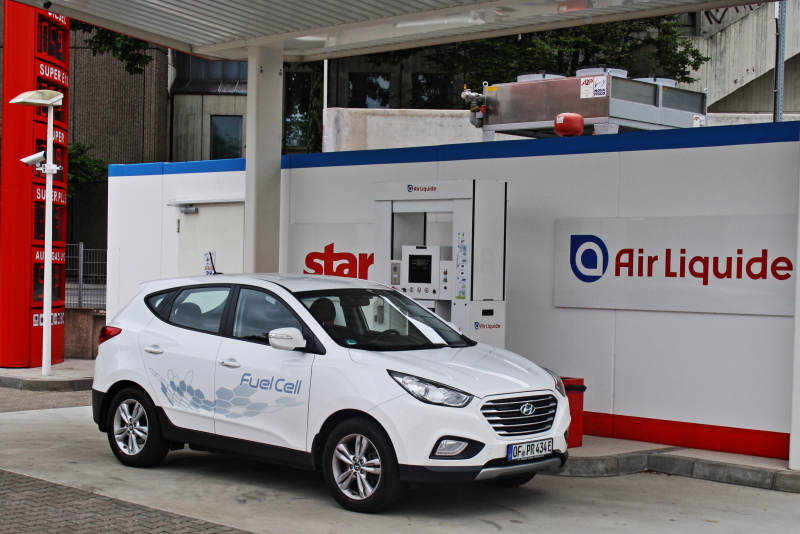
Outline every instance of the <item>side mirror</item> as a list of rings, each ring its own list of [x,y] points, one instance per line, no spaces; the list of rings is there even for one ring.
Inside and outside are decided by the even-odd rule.
[[[269,342],[271,347],[280,350],[286,350],[291,351],[300,348],[306,348],[307,342],[304,338],[302,332],[298,329],[293,327],[276,329],[269,332]]]
[[[461,329],[457,324],[447,321],[444,322],[450,327],[460,334],[462,333]]]

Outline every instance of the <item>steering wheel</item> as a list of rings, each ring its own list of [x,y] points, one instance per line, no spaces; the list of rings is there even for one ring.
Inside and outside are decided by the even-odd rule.
[[[398,331],[394,329],[387,329],[377,336],[374,341],[379,341],[386,336],[390,335],[401,336],[402,334]]]

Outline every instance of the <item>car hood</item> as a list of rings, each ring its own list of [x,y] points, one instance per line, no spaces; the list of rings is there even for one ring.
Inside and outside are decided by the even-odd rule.
[[[478,344],[472,347],[458,348],[445,348],[425,350],[376,352],[357,349],[350,349],[351,358],[358,363],[409,374],[456,388],[481,398],[490,395],[540,390],[553,390],[555,385],[554,380],[546,371],[529,360],[512,352],[483,344]]]

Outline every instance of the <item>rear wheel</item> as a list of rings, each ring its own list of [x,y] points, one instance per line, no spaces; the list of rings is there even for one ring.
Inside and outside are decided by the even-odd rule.
[[[499,478],[486,481],[486,485],[494,487],[505,488],[513,488],[521,486],[529,482],[534,478],[536,473],[526,473],[528,474],[523,474]]]
[[[108,415],[107,424],[107,432],[109,443],[114,454],[121,463],[133,467],[146,467],[159,464],[169,451],[170,442],[163,438],[155,407],[149,397],[143,391],[133,388],[126,388],[118,393],[112,401]]]
[[[390,439],[379,425],[367,419],[352,419],[339,424],[328,438],[323,455],[323,469],[326,483],[334,498],[345,508],[352,511],[364,513],[374,513],[386,509],[401,498],[405,490],[405,484],[400,481],[398,464]]]

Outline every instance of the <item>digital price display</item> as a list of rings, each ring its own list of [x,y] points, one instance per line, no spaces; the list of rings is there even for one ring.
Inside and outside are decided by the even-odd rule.
[[[68,92],[67,88],[44,77],[37,77],[36,86],[36,90],[50,90],[62,93],[64,97],[62,105],[54,108],[54,124],[64,127],[67,123],[67,118],[66,114],[67,106],[67,96]],[[36,118],[46,122],[48,113],[46,106],[36,107]]]
[[[53,223],[52,227],[53,233],[53,242],[61,242],[65,240],[66,218],[66,206],[53,203]],[[45,202],[38,200],[35,204],[34,239],[42,241],[45,239],[45,213],[46,209]]]
[[[64,182],[64,170],[63,168],[66,162],[67,148],[54,142],[53,147],[53,164],[63,167],[53,175],[53,182]],[[36,139],[35,152],[46,151],[47,144],[46,140],[40,139]],[[45,174],[36,170],[34,173],[34,178],[43,182],[46,180]]]
[[[64,300],[65,296],[65,264],[52,264],[52,297],[53,301]],[[33,277],[34,281],[33,298],[34,302],[42,302],[44,299],[44,263],[35,263],[33,266]]]
[[[43,59],[47,60],[66,67],[68,55],[69,42],[68,35],[69,30],[48,14],[38,13],[37,38],[36,55]]]

